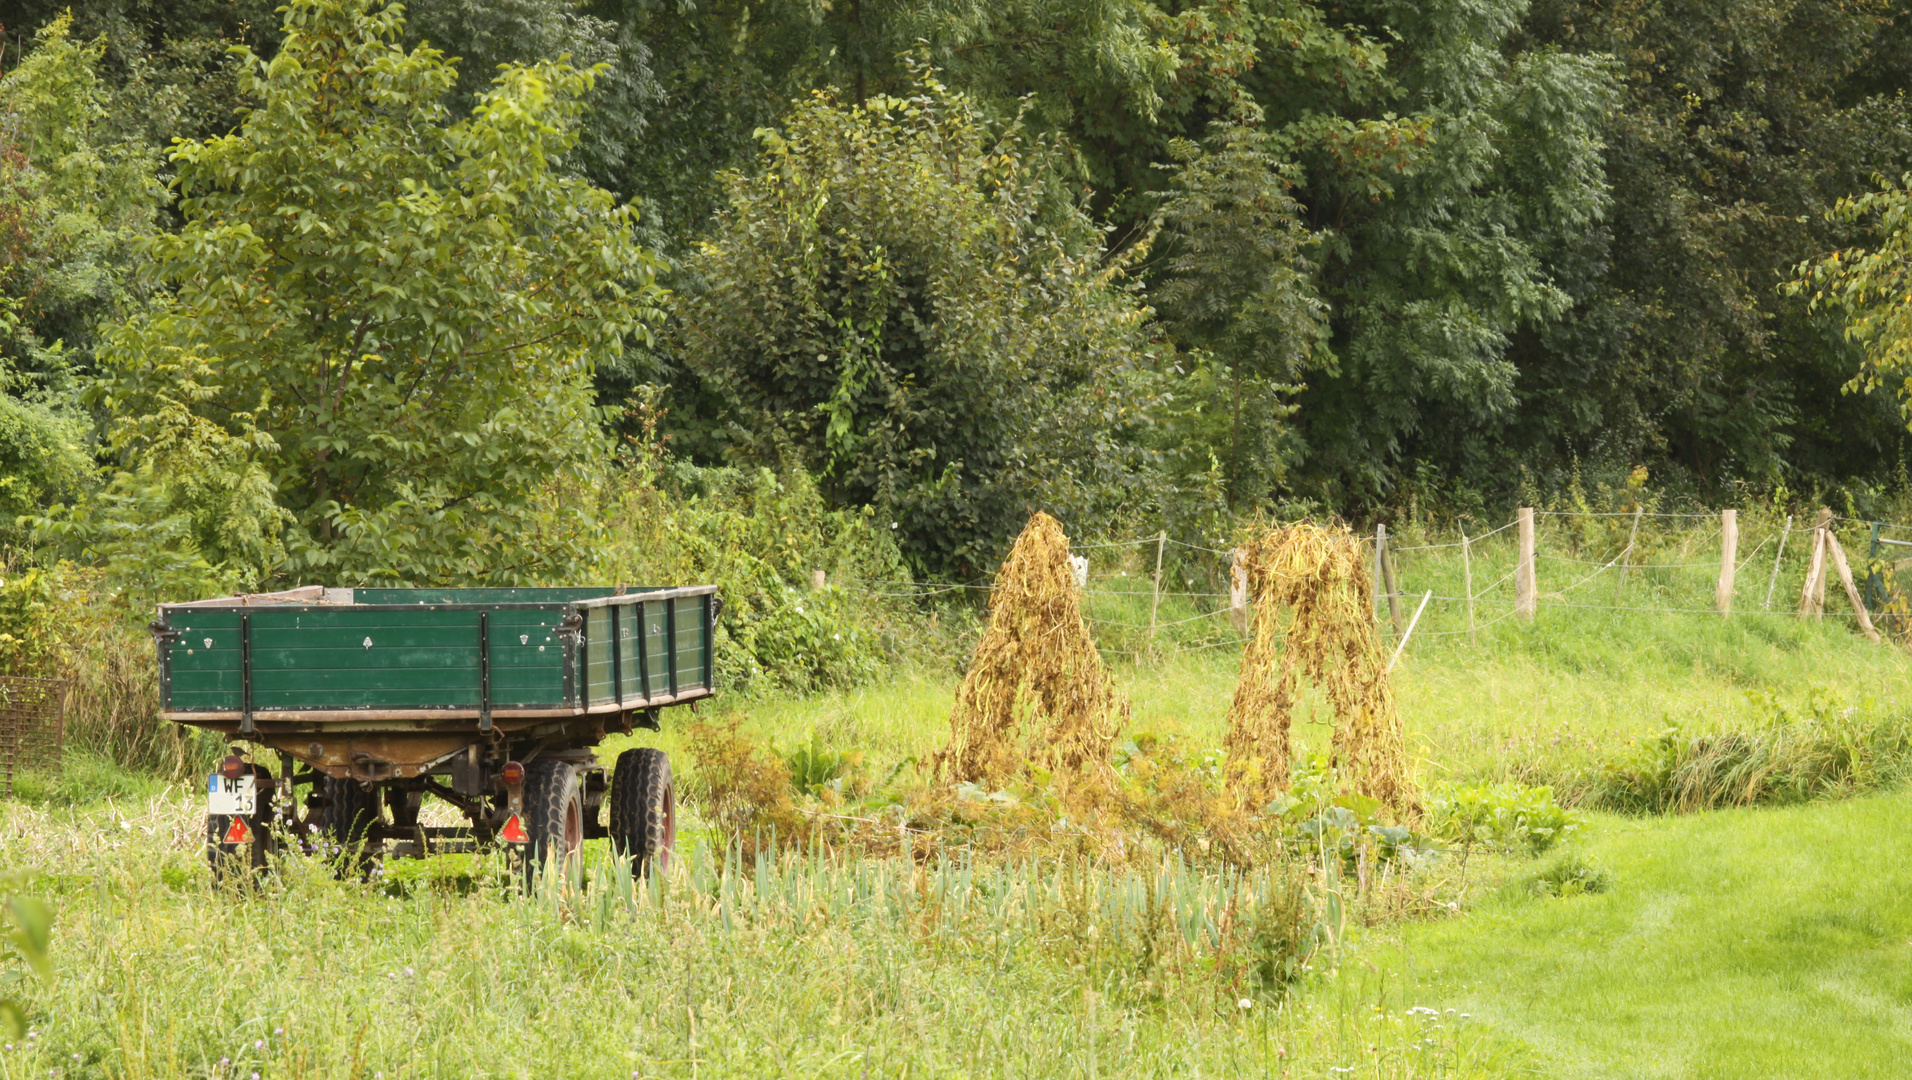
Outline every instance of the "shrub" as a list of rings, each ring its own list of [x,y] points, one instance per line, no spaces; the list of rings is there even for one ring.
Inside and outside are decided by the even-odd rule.
[[[685,268],[696,286],[677,295],[674,346],[716,412],[688,431],[704,454],[741,455],[761,464],[799,456],[834,506],[876,506],[900,531],[912,561],[925,572],[966,577],[990,566],[1033,508],[1047,507],[1070,519],[1132,501],[1142,458],[1128,441],[1154,399],[1157,361],[1146,333],[1147,310],[1124,284],[1124,264],[1110,263],[1089,214],[1046,188],[1050,151],[1031,144],[1017,127],[996,128],[972,104],[920,70],[913,95],[848,101],[828,90],[798,101],[776,131],[765,129],[755,175],[724,174],[727,202]]]
[[[580,531],[567,517],[581,514],[591,518],[597,577],[634,584],[716,583],[725,605],[715,638],[719,686],[729,690],[769,687],[806,692],[867,682],[891,663],[928,647],[921,617],[898,595],[908,576],[890,533],[867,511],[830,510],[809,474],[794,465],[784,470],[698,467],[675,456],[656,431],[663,413],[654,407],[654,395],[640,399],[630,410],[638,427],[615,461],[549,488],[534,526],[554,539]],[[817,590],[810,579],[817,570],[826,573],[826,587]]]
[[[59,563],[41,567],[0,568],[0,674],[68,679],[66,733],[69,756],[92,754],[131,768],[180,777],[198,768],[217,746],[216,738],[158,719],[158,678],[155,651],[144,626],[147,611],[129,606],[123,594],[108,587],[101,572]]]
[[[787,842],[804,834],[806,824],[793,803],[791,768],[777,755],[742,731],[739,718],[732,716],[722,720],[695,723],[687,729],[687,750],[696,768],[686,783],[686,794],[696,800],[703,817],[749,854],[779,838]]]

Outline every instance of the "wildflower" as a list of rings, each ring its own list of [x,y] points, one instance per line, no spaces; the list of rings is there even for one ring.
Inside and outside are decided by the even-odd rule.
[[[1248,998],[1243,998],[1238,1000],[1238,1007],[1243,1010],[1247,1010],[1251,1008],[1253,1004],[1252,1000]]]
[[[273,1034],[275,1036],[279,1036],[283,1034],[284,1030],[281,1026],[274,1029]]]

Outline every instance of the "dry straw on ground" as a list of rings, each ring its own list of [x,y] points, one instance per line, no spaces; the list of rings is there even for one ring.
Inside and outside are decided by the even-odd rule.
[[[1060,783],[1078,790],[1106,777],[1111,746],[1126,714],[1083,619],[1067,539],[1059,522],[1040,511],[1029,522],[1001,568],[989,604],[990,620],[955,700],[949,742],[932,760],[939,779],[1000,784],[1026,777],[1032,767],[1048,770]]]
[[[1336,715],[1333,747],[1336,770],[1359,792],[1376,798],[1401,822],[1419,818],[1419,799],[1408,773],[1400,719],[1386,669],[1386,656],[1372,620],[1373,584],[1358,540],[1345,529],[1307,523],[1268,530],[1246,546],[1245,564],[1255,612],[1223,743],[1228,754],[1230,781],[1245,801],[1258,804],[1289,785],[1290,731],[1300,674],[1305,674],[1326,696]]]

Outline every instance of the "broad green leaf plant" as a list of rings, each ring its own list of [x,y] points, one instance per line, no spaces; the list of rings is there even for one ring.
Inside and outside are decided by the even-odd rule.
[[[504,67],[467,116],[453,118],[442,103],[458,81],[455,64],[430,47],[402,48],[403,11],[368,0],[297,0],[284,9],[284,44],[270,60],[237,48],[243,91],[257,103],[233,135],[179,143],[172,154],[183,228],[150,243],[157,279],[172,291],[154,311],[121,325],[106,353],[112,372],[98,403],[125,418],[114,437],[125,453],[160,452],[151,432],[181,429],[149,419],[182,406],[229,437],[220,448],[254,454],[291,522],[282,577],[336,583],[518,582],[561,573],[584,554],[582,544],[521,544],[515,524],[543,484],[602,449],[589,384],[593,366],[647,335],[658,313],[657,261],[635,239],[636,210],[566,171],[593,72],[560,60]]]

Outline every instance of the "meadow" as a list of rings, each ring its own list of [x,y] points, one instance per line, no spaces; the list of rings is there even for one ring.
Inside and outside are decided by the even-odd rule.
[[[0,806],[0,873],[19,871],[56,912],[50,979],[11,968],[1,993],[25,1001],[34,1030],[0,1050],[0,1077],[909,1076],[1679,1077],[1884,1076],[1912,1049],[1910,870],[1894,853],[1911,823],[1904,650],[1865,641],[1844,618],[1679,611],[1710,585],[1704,565],[1597,581],[1610,604],[1574,606],[1559,589],[1531,624],[1500,618],[1482,596],[1473,635],[1462,603],[1431,604],[1393,673],[1419,777],[1430,794],[1550,784],[1579,827],[1542,855],[1443,843],[1387,876],[1341,880],[1329,941],[1302,971],[1274,978],[1271,930],[1324,884],[1167,858],[1151,866],[1037,853],[971,851],[896,819],[896,850],[794,844],[744,855],[701,812],[687,716],[603,747],[607,758],[636,741],[670,749],[690,795],[678,869],[665,880],[631,880],[591,845],[584,886],[556,883],[522,897],[482,858],[393,865],[375,882],[341,881],[320,861],[294,857],[255,890],[216,888],[204,867],[198,785],[125,772],[84,754]],[[1164,596],[1152,638],[1145,549],[1096,556],[1088,609],[1132,712],[1128,738],[1172,739],[1198,755],[1217,747],[1239,653],[1213,595]],[[702,714],[785,756],[823,747],[881,786],[906,785],[947,732],[955,666],[922,661],[873,684],[828,693],[731,695]],[[1448,548],[1403,554],[1403,592],[1460,595],[1458,559]],[[881,815],[883,806],[804,796],[811,813]],[[1493,581],[1506,553],[1489,542],[1470,552],[1477,581]],[[1325,746],[1324,716],[1297,728],[1304,756]],[[1181,593],[1208,593],[1192,569]]]

